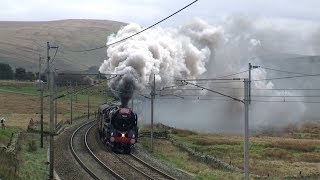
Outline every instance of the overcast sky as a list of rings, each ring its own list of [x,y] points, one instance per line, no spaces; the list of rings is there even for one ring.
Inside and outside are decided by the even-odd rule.
[[[113,20],[125,22],[135,22],[146,26],[155,22],[179,9],[192,1],[190,0],[127,0],[63,0],[0,0],[0,21],[41,21],[67,19],[98,19]],[[192,6],[166,22],[165,25],[171,25],[182,24],[189,19],[195,17],[199,17],[208,21],[213,21],[230,15],[239,14],[244,14],[250,16],[255,16],[271,18],[280,18],[304,20],[319,22],[320,18],[320,13],[319,9],[320,5],[320,0],[309,0],[305,1],[299,0],[280,0],[276,1],[266,0],[200,0]]]

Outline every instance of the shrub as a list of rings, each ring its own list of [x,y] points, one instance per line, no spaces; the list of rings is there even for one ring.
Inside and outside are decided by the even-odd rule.
[[[319,154],[307,153],[303,153],[305,154],[301,154],[299,157],[300,162],[301,161],[315,163],[319,163],[320,161],[320,156]]]
[[[302,131],[306,133],[315,133],[317,134],[320,130],[320,124],[318,123],[308,123],[304,124],[301,128]]]
[[[181,137],[184,137],[192,135],[196,135],[197,133],[193,131],[182,129],[173,129],[172,132],[172,134],[174,134]]]
[[[221,144],[230,145],[238,145],[241,143],[232,140],[222,139],[199,139],[195,140],[193,144],[203,146],[218,145],[223,145]]]
[[[268,147],[283,148],[289,150],[293,150],[305,152],[311,152],[313,151],[318,147],[310,142],[299,140],[275,140],[277,141],[272,141],[267,145]]]
[[[293,156],[286,150],[282,149],[271,148],[267,148],[264,152],[264,156],[265,156],[272,159],[291,160],[292,160]]]
[[[35,140],[32,140],[32,141],[28,143],[28,150],[29,152],[33,152],[37,150],[37,146]]]
[[[0,179],[17,179],[16,174],[16,170],[19,162],[14,155],[10,153],[6,153],[4,149],[0,149]]]

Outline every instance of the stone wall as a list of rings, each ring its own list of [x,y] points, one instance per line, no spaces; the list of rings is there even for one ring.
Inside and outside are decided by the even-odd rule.
[[[198,152],[191,148],[181,143],[178,143],[174,138],[169,136],[168,140],[174,145],[180,149],[187,152],[190,155],[194,157],[198,160],[202,162],[213,166],[218,169],[226,171],[234,171],[241,172],[241,170],[236,167],[224,162],[217,158],[212,156],[206,155],[200,152]]]
[[[9,153],[14,153],[15,155],[17,148],[18,142],[20,134],[21,133],[13,133],[11,137],[11,139],[6,149],[6,152]]]
[[[236,171],[241,172],[241,170],[236,167],[233,166],[222,161],[215,157],[203,154],[203,153],[195,151],[196,150],[192,149],[181,143],[178,143],[173,137],[169,135],[168,131],[161,131],[159,132],[154,132],[154,137],[158,139],[164,139],[169,140],[172,144],[180,149],[180,150],[185,151],[190,155],[202,162],[210,165],[215,167],[215,168],[227,171]],[[150,137],[151,135],[150,131],[147,131],[139,133],[139,137]]]

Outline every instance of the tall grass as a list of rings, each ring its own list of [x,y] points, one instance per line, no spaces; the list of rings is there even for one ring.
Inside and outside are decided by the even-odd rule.
[[[267,147],[280,148],[289,150],[293,150],[303,152],[311,152],[317,149],[317,145],[315,144],[313,144],[307,141],[291,140],[274,140],[276,141],[267,142]]]
[[[8,127],[5,129],[0,129],[0,143],[4,143],[2,144],[6,145],[8,144],[13,133],[20,131],[21,131],[21,129],[13,127]]]
[[[275,159],[288,160],[292,160],[293,158],[292,154],[286,150],[282,149],[274,148],[266,148],[263,154],[266,158]]]
[[[39,147],[40,141],[39,135],[37,134],[27,133],[23,133],[20,138],[19,141],[19,146],[20,146],[17,158],[20,159],[19,168],[17,172],[17,176],[22,179],[32,179],[34,180],[39,179],[39,180],[48,178],[47,156],[47,148],[41,148]],[[45,139],[44,143],[44,147],[47,147],[47,142]]]
[[[320,163],[320,154],[318,153],[303,153],[305,154],[301,154],[299,157],[299,160],[305,162],[316,163]]]
[[[16,176],[16,172],[19,162],[19,161],[14,154],[5,152],[4,148],[3,150],[2,148],[0,151],[0,179],[18,179],[17,174]]]
[[[196,135],[197,133],[193,131],[182,129],[173,129],[171,133],[181,137],[184,137],[192,135]]]

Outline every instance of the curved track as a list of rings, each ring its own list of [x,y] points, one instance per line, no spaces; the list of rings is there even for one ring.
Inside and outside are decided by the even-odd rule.
[[[177,179],[167,174],[160,170],[159,170],[152,166],[147,163],[136,156],[132,154],[128,155],[118,154],[113,154],[118,157],[121,161],[129,166],[133,169],[139,172],[149,179],[157,180],[160,179],[169,179],[174,180]]]
[[[132,154],[117,154],[112,152],[108,149],[104,147],[97,137],[97,131],[93,128],[96,124],[93,120],[82,125],[74,131],[70,139],[70,149],[72,154],[77,161],[84,170],[94,179],[152,179],[156,180],[161,179],[175,179],[175,178],[152,166],[147,163],[136,156]]]
[[[97,157],[111,168],[116,172],[126,179],[176,179],[171,176],[157,169],[135,156],[131,154],[130,155],[126,154],[118,154],[114,153],[103,145],[101,141],[97,142],[92,142],[92,140],[89,144],[89,149],[91,144],[93,148],[92,152],[96,153],[95,156]],[[92,128],[95,125],[92,125],[91,128],[93,130],[88,130],[89,134],[87,134],[86,138],[90,138],[95,140],[99,139],[98,134],[96,129]],[[94,145],[95,143],[101,145]],[[93,149],[97,147],[100,149]]]
[[[105,179],[124,179],[107,166],[94,155],[90,149],[86,140],[86,135],[87,137],[88,132],[94,124],[94,121],[91,121],[84,124],[75,130],[72,135],[70,139],[70,148],[72,153],[74,157],[85,171],[94,179],[100,180]]]

